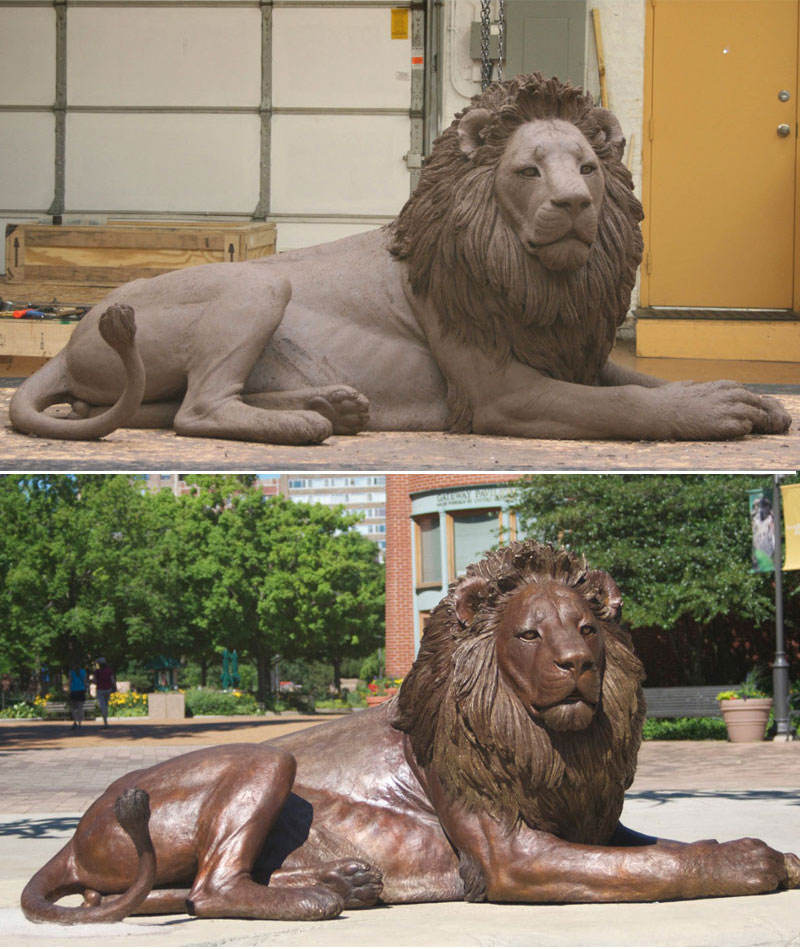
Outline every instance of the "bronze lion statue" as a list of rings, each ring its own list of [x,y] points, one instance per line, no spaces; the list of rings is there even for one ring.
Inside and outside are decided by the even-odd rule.
[[[415,191],[395,221],[381,230],[248,263],[206,265],[133,282],[114,291],[79,323],[66,348],[18,389],[11,404],[10,418],[17,430],[49,438],[99,439],[121,425],[172,427],[179,434],[287,444],[319,443],[333,433],[352,434],[364,429],[469,432],[527,437],[655,439],[721,439],[787,430],[792,420],[779,403],[731,382],[667,383],[615,365],[609,358],[617,328],[626,316],[642,250],[641,208],[622,158],[625,142],[618,120],[579,89],[535,74],[491,85],[437,140]],[[68,417],[53,417],[43,410],[63,401],[73,406]]]
[[[130,913],[188,913],[203,916],[323,920],[350,908],[386,903],[469,900],[532,902],[655,901],[698,897],[763,893],[800,884],[800,860],[753,839],[683,844],[636,834],[619,824],[624,792],[633,779],[645,709],[641,685],[643,670],[620,623],[621,594],[611,577],[568,552],[529,541],[510,545],[471,567],[430,615],[416,662],[397,695],[384,705],[259,745],[230,745],[193,752],[119,779],[87,810],[70,842],[25,886],[21,906],[30,920],[72,923],[118,919]],[[76,891],[85,894],[83,907],[59,907],[57,898]]]

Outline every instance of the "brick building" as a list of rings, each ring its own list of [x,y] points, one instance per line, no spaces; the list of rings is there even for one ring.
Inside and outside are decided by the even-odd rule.
[[[408,671],[415,657],[425,617],[446,592],[449,584],[470,563],[495,544],[517,538],[516,517],[510,506],[513,483],[520,475],[452,473],[446,474],[387,474],[386,481],[386,674],[401,676]]]

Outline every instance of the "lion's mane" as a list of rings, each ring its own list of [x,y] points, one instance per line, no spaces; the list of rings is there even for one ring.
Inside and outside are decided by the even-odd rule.
[[[510,544],[468,568],[466,576],[456,581],[428,619],[417,658],[396,699],[393,726],[408,734],[417,762],[424,767],[433,764],[446,791],[470,809],[487,812],[511,828],[521,822],[573,842],[607,844],[617,826],[625,791],[633,780],[645,711],[642,664],[633,652],[631,641],[602,597],[596,571],[587,570],[585,561],[568,551],[527,541]],[[521,701],[502,677],[495,650],[495,631],[509,598],[523,586],[554,581],[567,585],[585,599],[605,634],[605,666],[600,704],[590,727],[579,732],[552,732],[532,720]],[[489,581],[489,591],[471,621],[463,628],[455,613],[455,593],[476,576]]]
[[[632,179],[597,120],[592,98],[571,85],[535,74],[495,83],[473,101],[437,139],[414,192],[391,227],[391,253],[408,263],[412,291],[433,301],[444,331],[455,334],[458,339],[494,352],[502,362],[512,356],[554,378],[582,384],[595,383],[613,345],[617,327],[626,317],[636,272],[642,256],[641,205],[632,192]],[[524,123],[541,118],[571,121],[588,140],[602,164],[605,177],[605,196],[600,212],[598,236],[585,267],[576,272],[550,272],[526,252],[503,218],[493,193],[495,170],[512,134]],[[468,158],[459,147],[457,130],[460,117],[475,108],[488,110],[494,117],[481,134],[484,143]],[[469,428],[469,418],[453,422],[453,428]]]

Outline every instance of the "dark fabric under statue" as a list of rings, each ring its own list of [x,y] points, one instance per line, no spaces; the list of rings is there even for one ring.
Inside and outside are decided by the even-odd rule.
[[[647,901],[765,893],[800,885],[800,860],[754,839],[684,843],[643,836],[619,824],[625,790],[633,780],[645,709],[641,685],[643,670],[620,623],[621,595],[612,578],[568,552],[526,540],[491,554],[456,581],[427,622],[418,657],[397,695],[387,703],[262,745],[233,744],[189,753],[119,779],[86,811],[71,842],[31,879],[22,895],[22,908],[30,920],[79,923],[120,919],[131,913],[192,913],[199,916],[315,920],[378,903],[438,901],[588,902]],[[75,892],[85,895],[82,908],[56,905],[59,897]]]
[[[80,322],[66,348],[20,387],[11,402],[10,419],[19,431],[50,438],[94,439],[122,426],[171,427],[179,434],[297,445],[364,430],[453,431],[538,438],[623,439],[723,439],[786,431],[792,421],[779,402],[732,382],[668,383],[616,365],[609,358],[617,329],[626,316],[642,251],[641,208],[622,158],[626,141],[616,118],[572,86],[535,74],[491,85],[437,140],[415,191],[394,222],[380,230],[252,262],[196,267],[125,285],[113,292]],[[68,418],[55,418],[44,409],[65,401],[73,406]]]

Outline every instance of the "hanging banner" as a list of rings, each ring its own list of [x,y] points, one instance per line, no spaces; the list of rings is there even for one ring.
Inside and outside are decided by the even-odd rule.
[[[782,500],[785,539],[784,554],[784,570],[800,570],[800,484],[780,485]]]
[[[756,572],[773,572],[774,568],[775,534],[774,516],[770,494],[766,489],[749,489],[748,493],[751,525],[752,529],[752,569]]]

